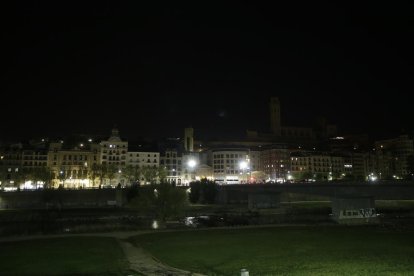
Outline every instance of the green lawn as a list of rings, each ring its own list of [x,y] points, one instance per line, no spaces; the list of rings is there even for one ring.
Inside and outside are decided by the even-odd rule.
[[[128,275],[128,264],[125,258],[122,250],[114,238],[98,237],[69,237],[67,238],[59,238],[0,243],[0,275],[105,275]]]
[[[377,209],[381,209],[390,211],[397,210],[414,210],[414,200],[376,200],[375,203]]]
[[[175,267],[211,275],[240,275],[240,269],[245,268],[249,270],[251,276],[260,275],[414,275],[414,232],[393,232],[377,227],[299,227],[255,228],[220,230],[208,230],[158,233],[139,236],[134,237],[133,242],[142,246],[161,261]]]

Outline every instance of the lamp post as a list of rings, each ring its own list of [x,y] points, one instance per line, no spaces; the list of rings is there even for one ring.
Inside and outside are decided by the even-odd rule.
[[[246,180],[245,170],[248,169],[248,163],[246,161],[242,161],[239,163],[239,167],[241,171],[242,169],[242,181],[245,182]]]
[[[62,182],[62,188],[64,188],[64,186],[65,182],[64,184],[66,177],[65,178],[65,173],[62,168],[59,172],[59,180],[63,181]],[[60,186],[59,184],[58,187]]]
[[[187,163],[188,170],[189,176],[189,180],[190,178],[189,182],[191,182],[191,180],[195,179],[194,175],[194,171],[197,165],[197,161],[194,159],[189,159]]]
[[[118,170],[118,181],[117,188],[121,188],[122,186],[121,181],[123,184],[122,175],[122,171],[120,167]]]

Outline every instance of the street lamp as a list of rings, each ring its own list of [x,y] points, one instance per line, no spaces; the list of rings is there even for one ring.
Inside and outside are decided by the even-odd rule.
[[[65,183],[65,178],[66,178],[63,170],[61,170],[59,171],[59,175],[58,177],[60,181],[61,179],[62,183],[62,187],[63,189],[65,184],[64,181]]]
[[[194,169],[197,164],[197,163],[194,159],[190,159],[187,163],[187,164],[190,169]]]
[[[240,170],[242,170],[242,174],[245,181],[245,170],[248,169],[248,163],[245,161],[240,161],[239,166]]]
[[[187,166],[189,170],[188,169],[190,181],[189,182],[194,179],[196,178],[194,176],[193,178],[194,171],[197,165],[197,161],[194,159],[189,159],[187,163]]]

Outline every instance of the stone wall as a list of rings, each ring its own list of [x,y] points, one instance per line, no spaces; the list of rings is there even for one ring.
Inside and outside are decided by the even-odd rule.
[[[83,190],[45,190],[27,191],[5,192],[0,192],[0,209],[29,209],[58,208],[67,208],[112,207],[122,206],[125,202],[125,193],[119,189],[87,189]]]

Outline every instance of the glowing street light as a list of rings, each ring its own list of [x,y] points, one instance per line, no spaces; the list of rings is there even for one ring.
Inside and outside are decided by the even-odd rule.
[[[245,170],[248,169],[248,163],[245,161],[240,161],[239,166],[240,170],[242,170],[242,178],[245,180],[243,181],[247,180],[244,178],[246,178],[245,174]]]
[[[377,180],[377,176],[374,175],[374,173],[370,173],[368,177],[369,181],[373,182]]]
[[[187,163],[188,167],[192,169],[196,167],[197,163],[194,159],[190,159]]]
[[[188,173],[188,175],[186,175],[184,181],[185,181],[184,184],[186,184],[186,185],[193,180],[195,180],[195,170],[197,166],[197,160],[193,158],[195,157],[190,157],[187,162],[187,168],[186,173]]]
[[[239,164],[240,169],[243,170],[247,169],[248,165],[246,161],[241,161]]]

